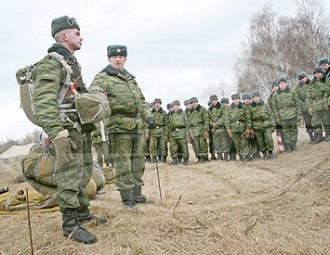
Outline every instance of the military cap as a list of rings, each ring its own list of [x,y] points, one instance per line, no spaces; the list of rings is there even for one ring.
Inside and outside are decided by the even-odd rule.
[[[186,106],[190,104],[190,99],[186,99],[185,101],[184,99],[184,105]]]
[[[313,71],[313,75],[314,74],[318,72],[324,73],[324,71],[322,67],[315,67]]]
[[[180,101],[178,100],[174,100],[172,103],[173,106],[176,105],[180,106]]]
[[[259,91],[256,91],[251,93],[251,97],[253,98],[257,96],[260,97],[261,96]]]
[[[243,101],[245,99],[251,99],[251,96],[249,94],[246,94],[242,95],[242,97]]]
[[[271,84],[271,86],[272,88],[276,86],[278,86],[277,82],[275,81],[274,80]]]
[[[109,45],[107,48],[107,55],[108,57],[122,55],[120,56],[125,56],[126,58],[127,54],[127,47],[123,45]]]
[[[319,65],[324,64],[329,64],[329,59],[327,58],[323,58],[319,60]]]
[[[308,77],[307,73],[305,72],[300,72],[298,75],[298,80],[300,80],[304,78],[304,77]]]
[[[236,99],[240,99],[240,95],[237,93],[233,94],[232,93],[231,98],[232,100]]]
[[[227,102],[229,105],[229,98],[222,98],[220,102],[222,103]]]
[[[210,98],[211,103],[213,100],[218,100],[218,97],[215,95],[211,95]]]
[[[161,104],[162,104],[162,100],[160,98],[156,98],[155,100],[154,98],[154,103],[158,103],[157,102]]]
[[[288,83],[288,82],[287,78],[284,77],[280,77],[277,81],[278,85],[279,84],[282,82]]]
[[[193,97],[190,99],[190,103],[198,102],[198,101],[197,97]]]
[[[173,104],[171,103],[169,103],[166,105],[167,109],[168,110],[173,107]]]
[[[80,28],[75,19],[76,18],[70,18],[67,16],[63,16],[53,20],[51,24],[51,32],[52,38],[58,32],[65,29],[70,29],[75,28],[79,30],[80,30]]]

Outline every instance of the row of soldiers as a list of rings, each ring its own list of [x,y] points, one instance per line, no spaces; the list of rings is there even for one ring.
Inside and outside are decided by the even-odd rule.
[[[238,159],[244,161],[260,157],[260,151],[264,159],[272,159],[274,148],[272,134],[276,129],[281,134],[285,152],[297,151],[298,131],[297,125],[303,120],[311,143],[315,144],[324,141],[330,141],[330,113],[329,109],[330,101],[330,63],[329,59],[321,59],[318,66],[313,71],[314,75],[311,79],[305,71],[298,74],[298,84],[290,87],[286,78],[282,77],[271,83],[271,92],[266,103],[258,91],[243,95],[235,94],[231,95],[231,103],[228,97],[219,99],[216,95],[210,96],[208,109],[200,105],[197,98],[193,97],[184,101],[185,110],[181,108],[180,100],[175,100],[167,105],[167,111],[162,108],[162,101],[159,97],[149,104],[155,121],[154,127],[147,129],[142,123],[141,127],[145,130],[144,150],[146,162],[166,162],[169,153],[173,164],[180,164],[187,165],[189,160],[188,142],[191,144],[198,163],[203,162],[208,162],[211,154],[211,159],[234,160]],[[100,128],[94,132],[94,145],[98,154],[98,163],[103,162],[103,157],[107,166],[112,164],[108,151],[105,139],[102,142]]]
[[[324,141],[330,141],[330,113],[329,109],[330,101],[330,63],[329,59],[321,59],[318,66],[313,69],[314,76],[310,79],[306,72],[299,73],[297,77],[299,81],[296,86],[290,87],[286,78],[282,77],[271,83],[272,90],[267,102],[261,98],[261,94],[257,91],[242,95],[236,94],[231,95],[232,102],[227,98],[218,99],[216,95],[211,95],[208,109],[200,105],[197,98],[193,97],[184,101],[185,111],[181,107],[180,101],[176,100],[167,105],[167,113],[162,107],[162,99],[156,98],[150,105],[155,121],[155,127],[151,129],[146,129],[144,149],[146,162],[165,162],[168,155],[168,142],[170,155],[173,164],[180,164],[187,165],[189,158],[188,143],[191,143],[197,162],[208,162],[210,153],[211,159],[236,160],[238,155],[239,160],[245,161],[260,157],[260,151],[265,159],[272,159],[274,148],[272,134],[276,129],[281,136],[285,151],[289,153],[297,149],[298,133],[298,125],[303,120],[310,139],[310,143],[314,144]]]

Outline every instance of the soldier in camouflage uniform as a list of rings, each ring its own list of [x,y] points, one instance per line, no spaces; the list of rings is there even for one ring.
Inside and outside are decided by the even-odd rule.
[[[300,102],[297,93],[291,90],[285,77],[278,78],[279,89],[275,95],[274,93],[274,98],[272,102],[272,108],[277,125],[281,126],[283,144],[286,152],[291,152],[297,149],[296,145],[298,138],[298,131],[297,124],[301,119],[302,116]]]
[[[228,161],[231,160],[236,160],[236,149],[233,142],[231,137],[229,135],[225,126],[225,122],[226,112],[228,110],[229,102],[229,98],[221,98],[220,102],[221,104],[221,112],[219,116],[218,123],[220,136],[219,139],[220,141],[219,150],[223,155],[224,160]]]
[[[257,141],[255,136],[248,138],[249,149],[248,156],[249,157],[252,159],[258,158],[260,157],[258,145]],[[242,98],[244,107],[245,107],[249,110],[250,110],[251,102],[251,95],[249,94],[245,94],[241,96],[243,97]]]
[[[57,197],[63,220],[62,225],[64,235],[76,241],[86,243],[92,243],[96,242],[97,238],[80,225],[84,222],[93,220],[101,223],[105,223],[107,219],[94,217],[89,211],[89,198],[87,197],[85,189],[90,180],[92,175],[93,163],[91,145],[91,133],[94,127],[92,124],[87,124],[81,125],[78,114],[75,111],[68,112],[65,119],[59,109],[57,101],[61,88],[64,84],[66,77],[62,64],[58,61],[49,56],[47,56],[36,64],[32,74],[33,79],[35,82],[33,97],[33,106],[40,123],[42,127],[52,141],[55,148],[56,156],[58,162],[57,175]],[[82,38],[80,34],[80,29],[75,19],[64,16],[53,20],[51,25],[52,35],[56,42],[48,50],[48,52],[55,52],[63,56],[65,60],[72,70],[72,80],[77,86],[77,91],[83,93],[87,91],[86,87],[81,77],[81,68],[74,55],[75,51],[80,49],[82,44]],[[73,95],[68,93],[61,104],[72,105],[71,109],[74,110]],[[75,123],[76,129],[69,120]]]
[[[251,96],[253,100],[251,104],[250,110],[251,118],[252,129],[254,130],[254,135],[257,141],[259,148],[263,155],[263,159],[273,159],[273,154],[274,146],[272,136],[272,132],[275,131],[275,125],[276,127],[275,119],[269,104],[265,103],[260,97],[260,92],[251,92]]]
[[[169,114],[169,121],[168,125],[169,129],[169,137],[170,151],[172,160],[172,164],[176,165],[182,162],[184,166],[188,164],[189,155],[187,139],[187,116],[185,112],[180,108],[180,101],[176,100],[172,102],[173,110]],[[183,159],[183,162],[180,160]]]
[[[146,162],[150,163],[151,161],[150,143],[150,129],[149,131],[148,126],[143,123],[144,133],[144,139],[143,148],[145,159]],[[152,110],[154,105],[153,102],[148,104],[150,110]]]
[[[247,157],[249,148],[248,147],[248,143],[247,138],[251,137],[252,135],[251,123],[250,114],[249,110],[246,108],[240,100],[240,94],[233,94],[231,97],[233,101],[228,108],[226,112],[225,121],[225,126],[229,135],[232,139],[236,149],[236,153],[238,154],[241,161],[249,160],[249,157]]]
[[[329,113],[328,98],[329,94],[329,90],[325,82],[326,80],[322,67],[315,67],[314,70],[314,77],[311,82],[308,88],[307,93],[307,97],[306,101],[307,101],[308,112],[312,117],[312,122],[314,129],[315,139],[313,143],[317,143],[321,142],[325,140],[330,140],[330,128]],[[326,137],[323,137],[323,131],[322,126],[324,129]]]
[[[205,108],[198,104],[198,100],[195,96],[190,99],[191,106],[191,110],[188,116],[188,123],[189,135],[192,141],[196,147],[196,152],[198,163],[203,163],[208,162],[208,142],[207,144],[209,125],[209,117],[207,113]]]
[[[111,45],[107,47],[107,53],[109,65],[96,75],[90,87],[90,90],[101,91],[107,93],[108,99],[112,109],[112,114],[108,118],[107,133],[112,146],[112,150],[116,175],[116,185],[121,197],[124,207],[131,209],[136,207],[137,203],[145,203],[154,202],[149,200],[140,192],[144,183],[142,178],[145,170],[142,129],[140,125],[140,116],[150,128],[154,123],[153,116],[150,111],[147,103],[133,75],[128,72],[124,67],[127,58],[127,47],[122,45]]]
[[[164,163],[166,162],[167,153],[168,131],[168,117],[166,111],[161,107],[162,103],[161,99],[157,98],[154,101],[154,107],[151,112],[152,112],[154,120],[155,120],[155,128],[151,129],[150,132],[150,140],[151,138],[150,144],[151,148],[152,162],[154,162],[158,161]]]
[[[306,72],[302,72],[298,74],[298,78],[299,82],[295,90],[297,94],[301,104],[301,108],[303,119],[305,123],[305,127],[308,134],[310,138],[310,142],[311,144],[314,140],[314,128],[312,124],[312,116],[308,114],[308,109],[306,100],[307,96],[307,91],[309,87],[310,83],[310,80]]]

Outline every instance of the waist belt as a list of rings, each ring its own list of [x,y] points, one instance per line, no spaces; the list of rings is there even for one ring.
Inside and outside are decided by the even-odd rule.
[[[110,115],[115,116],[123,117],[132,118],[137,118],[137,113],[133,113],[120,111],[115,111],[117,112],[112,112],[112,114]]]
[[[173,131],[177,131],[181,129],[185,129],[187,127],[179,127],[175,128],[170,129]]]

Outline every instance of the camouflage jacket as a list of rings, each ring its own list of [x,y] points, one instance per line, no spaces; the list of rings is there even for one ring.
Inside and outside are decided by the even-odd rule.
[[[208,112],[210,121],[210,126],[211,130],[212,128],[214,129],[214,123],[217,127],[215,129],[225,129],[225,108],[221,106],[222,105],[218,102],[219,103],[215,106],[212,106],[210,107]]]
[[[155,128],[150,130],[152,136],[157,136],[155,137],[163,136],[168,134],[168,114],[163,109],[163,108],[158,109],[160,110],[153,109],[151,112],[153,116],[155,123]]]
[[[302,115],[300,101],[297,94],[288,87],[283,91],[279,89],[275,95],[274,93],[274,98],[272,101],[272,107],[275,119],[276,119],[278,125],[281,120],[287,120],[291,119],[296,118],[298,114]]]
[[[322,79],[318,80],[314,78],[311,82],[311,83],[307,91],[307,106],[313,108],[314,111],[320,111],[324,109],[324,103],[326,103],[328,99],[329,93],[329,91],[325,82],[326,78],[324,76]]]
[[[307,100],[306,102],[307,96],[307,89],[308,91],[310,81],[308,79],[306,83],[303,83],[299,82],[295,90],[301,103],[301,110],[304,112],[306,112],[308,108],[307,105]]]
[[[173,139],[185,139],[187,134],[187,116],[185,112],[181,109],[180,108],[177,112],[173,111],[168,115],[169,123],[169,129],[170,137]]]
[[[96,75],[89,89],[92,91],[102,91],[107,94],[111,109],[112,114],[106,119],[106,129],[108,134],[121,133],[142,133],[143,131],[139,117],[141,116],[144,121],[153,116],[152,115],[145,100],[144,96],[135,79],[135,77],[126,71],[120,72],[116,70],[110,65],[109,65]]]
[[[190,110],[188,116],[188,126],[189,132],[193,134],[195,136],[202,136],[204,131],[209,131],[209,117],[205,108],[200,105],[199,105],[195,108]]]
[[[35,82],[33,96],[33,106],[40,123],[42,127],[51,139],[55,138],[61,130],[73,128],[71,123],[67,122],[62,122],[59,115],[57,100],[59,92],[66,79],[66,72],[61,63],[47,55],[46,57],[38,62],[33,69],[32,77]],[[60,44],[53,44],[53,46],[47,50],[50,52],[56,52],[64,56],[65,60],[71,67],[73,74],[71,75],[72,81],[77,81],[78,86],[77,91],[82,92],[80,93],[86,92],[86,87],[81,77],[81,68],[75,57],[70,52],[70,51]],[[66,113],[73,122],[79,122],[79,118],[76,112]],[[73,103],[71,99],[67,99],[68,103]]]
[[[234,132],[244,132],[246,128],[251,128],[251,124],[250,111],[240,102],[237,106],[233,103],[231,103],[227,108],[227,109],[225,117],[225,123],[226,129],[231,129],[233,133]]]
[[[270,107],[269,104],[268,104],[261,100],[259,103],[254,102],[254,100],[251,104],[251,107],[249,108],[251,117],[252,128],[255,130],[263,130],[267,128],[275,127],[276,125],[274,116]]]

